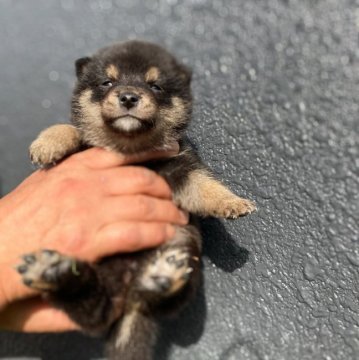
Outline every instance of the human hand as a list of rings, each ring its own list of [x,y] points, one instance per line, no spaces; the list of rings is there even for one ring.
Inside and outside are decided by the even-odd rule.
[[[26,331],[71,330],[76,326],[61,312],[50,307],[38,298],[23,300],[37,294],[22,284],[19,275],[11,268],[17,264],[21,255],[42,248],[55,250],[82,259],[92,261],[117,252],[133,251],[158,245],[174,236],[174,224],[185,224],[188,218],[172,204],[170,188],[164,180],[153,172],[143,167],[126,165],[151,159],[175,155],[178,151],[178,147],[172,151],[126,156],[95,148],[73,155],[52,169],[36,171],[7,196],[0,200],[0,312],[0,327]]]

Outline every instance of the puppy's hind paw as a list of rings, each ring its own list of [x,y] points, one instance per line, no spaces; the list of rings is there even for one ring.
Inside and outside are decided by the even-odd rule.
[[[224,199],[220,201],[216,210],[216,216],[232,219],[236,219],[236,218],[250,214],[257,210],[255,203],[249,200],[237,197],[233,197],[228,199]]]
[[[164,251],[158,251],[156,256],[151,263],[148,264],[140,278],[138,286],[141,291],[149,292],[166,296],[172,295],[182,289],[189,279],[194,269],[190,266],[190,256],[188,252],[182,249],[174,248],[176,249],[168,249]]]
[[[62,255],[55,251],[49,250],[43,250],[38,252],[27,254],[22,257],[22,262],[15,268],[22,277],[22,280],[25,285],[34,289],[42,291],[56,291],[61,283],[68,274],[72,275],[76,273],[76,261],[73,259]]]

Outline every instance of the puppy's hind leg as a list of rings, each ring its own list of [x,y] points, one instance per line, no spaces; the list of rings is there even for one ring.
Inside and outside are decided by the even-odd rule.
[[[178,227],[174,238],[151,253],[143,265],[142,271],[138,277],[134,288],[133,300],[127,305],[124,316],[115,329],[109,341],[108,347],[109,359],[114,360],[153,360],[153,351],[156,341],[158,325],[156,317],[159,313],[166,314],[176,312],[184,305],[195,290],[199,277],[201,242],[200,234],[195,226],[189,225],[184,227]]]
[[[61,254],[52,250],[43,250],[38,252],[27,254],[22,257],[23,262],[17,266],[17,270],[21,275],[24,284],[34,289],[41,291],[45,298],[47,299],[57,307],[62,309],[77,323],[86,331],[92,334],[99,334],[105,331],[115,316],[114,308],[109,297],[99,281],[95,269],[89,264]]]
[[[183,187],[175,193],[175,201],[180,207],[194,214],[202,216],[212,216],[222,218],[228,218],[233,219],[250,214],[257,210],[254,202],[239,197],[233,193],[219,181],[214,178],[207,169],[196,169],[189,173],[187,180]]]

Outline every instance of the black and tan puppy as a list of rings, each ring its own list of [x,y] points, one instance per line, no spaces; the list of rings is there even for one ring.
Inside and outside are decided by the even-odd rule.
[[[214,178],[183,139],[183,133],[190,120],[191,110],[190,71],[166,51],[158,46],[143,42],[134,41],[106,47],[93,56],[80,59],[76,62],[77,83],[72,100],[72,125],[55,125],[43,131],[30,147],[31,161],[43,167],[52,166],[71,154],[88,147],[97,146],[124,153],[133,153],[163,147],[176,141],[180,141],[180,151],[177,156],[144,164],[162,175],[171,186],[176,204],[194,215],[233,218],[248,214],[255,210],[254,204],[231,193],[227,188]],[[201,237],[193,221],[190,225],[178,228],[174,238],[157,249],[113,256],[94,264],[84,262],[47,250],[23,256],[24,261],[18,268],[25,284],[43,292],[52,303],[62,309],[88,333],[108,336],[109,341],[108,350],[110,360],[146,360],[152,358],[152,348],[155,342],[156,315],[168,311],[174,311],[184,304],[197,286],[199,275],[201,247]]]

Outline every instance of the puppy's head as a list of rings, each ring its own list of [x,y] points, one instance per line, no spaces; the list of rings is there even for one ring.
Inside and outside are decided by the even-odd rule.
[[[167,145],[174,140],[178,140],[189,121],[191,110],[191,95],[190,88],[191,72],[183,65],[177,62],[173,56],[157,45],[136,41],[132,41],[107,47],[98,51],[94,56],[82,58],[76,61],[76,72],[78,80],[74,91],[72,103],[72,119],[81,131],[85,142],[90,145],[108,148],[127,153],[133,153]]]

